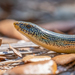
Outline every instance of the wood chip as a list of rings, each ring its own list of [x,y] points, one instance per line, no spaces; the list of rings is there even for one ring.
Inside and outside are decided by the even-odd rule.
[[[32,55],[28,55],[24,57],[23,57],[22,61],[25,63],[36,62],[48,60],[51,60],[51,57],[49,56],[36,56]]]
[[[27,64],[18,66],[13,68],[13,69],[8,70],[5,74],[8,75],[14,75],[12,74],[19,75],[23,75],[30,74],[28,75],[33,74],[55,74],[57,70],[57,66],[55,62],[52,60],[45,60],[47,61],[43,61],[32,63]]]
[[[22,54],[11,46],[12,45],[9,45],[10,49],[12,49],[14,53],[20,57],[22,57]]]
[[[69,63],[73,61],[75,61],[75,54],[65,54],[63,55],[59,55],[52,58],[57,64],[64,65]]]

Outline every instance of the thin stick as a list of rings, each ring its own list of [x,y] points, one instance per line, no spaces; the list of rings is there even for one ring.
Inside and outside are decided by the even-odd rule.
[[[22,62],[22,59],[18,60],[11,60],[0,62],[0,66],[10,64],[20,62]]]
[[[31,42],[26,42],[24,43],[14,43],[10,44],[13,48],[21,48],[34,47],[39,47],[39,46]],[[3,44],[0,46],[0,51],[7,51],[9,48],[9,44]]]

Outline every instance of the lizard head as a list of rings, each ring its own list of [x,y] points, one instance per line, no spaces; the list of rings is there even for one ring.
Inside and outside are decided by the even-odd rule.
[[[28,34],[33,35],[38,35],[38,31],[40,31],[39,26],[38,26],[34,24],[29,22],[17,21],[15,23],[14,21],[14,26],[17,30],[23,34],[27,34],[30,35]]]

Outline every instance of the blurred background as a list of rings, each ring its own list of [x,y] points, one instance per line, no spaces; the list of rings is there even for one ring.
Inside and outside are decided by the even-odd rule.
[[[64,34],[75,35],[75,0],[0,0],[0,41],[1,39],[0,43],[1,47],[0,45],[0,51],[2,54],[6,54],[3,56],[5,57],[0,57],[0,61],[2,61],[2,59],[8,61],[10,59],[20,59],[21,55],[20,53],[23,51],[23,56],[26,55],[41,55],[45,56],[43,55],[51,56],[52,58],[58,55],[60,55],[60,53],[58,53],[51,51],[50,52],[46,51],[47,50],[43,48],[38,46],[39,47],[32,46],[30,45],[34,45],[28,41],[30,41],[30,40],[20,33],[15,29],[13,23],[16,21],[25,21],[34,23],[46,29],[57,33]],[[66,71],[66,72],[62,74],[58,74],[61,75],[75,75],[75,57],[74,53],[73,55],[66,56],[64,55],[63,59],[62,56],[56,57],[59,58],[58,62],[59,64],[59,60],[60,61],[64,63],[67,62],[66,65],[65,64],[62,68],[60,65],[57,65],[58,70],[57,71],[56,73],[63,72],[61,71]],[[20,66],[19,65],[19,62],[18,65],[15,64],[15,63],[11,65],[12,64],[5,65],[7,64],[3,64],[2,67],[0,62],[0,70],[6,70],[10,69],[16,66]],[[33,59],[37,59],[37,57],[33,57],[35,58],[29,56],[26,60],[29,60],[29,63],[31,58],[31,60]],[[53,67],[50,72],[54,70],[55,70],[54,72],[56,71],[56,67],[55,67],[51,65]],[[38,74],[43,71],[44,69],[41,68],[40,70],[43,70],[41,71],[39,71]],[[7,45],[10,44],[11,44],[12,48],[9,46]],[[15,53],[11,53],[11,50],[15,51],[13,52]],[[22,69],[21,67],[18,68],[22,71]],[[49,66],[48,73],[49,73],[50,68]],[[67,72],[67,70],[68,68],[69,70],[68,71],[70,72]],[[16,43],[12,45],[11,43]],[[74,62],[73,64],[72,62],[73,60]],[[20,63],[21,65],[24,63]],[[30,68],[30,70],[28,72],[32,70]],[[14,49],[15,47],[16,51]],[[70,62],[68,61],[71,61],[71,64]],[[45,64],[44,64],[45,66],[47,65]],[[42,59],[41,56],[40,58]],[[32,68],[35,69],[34,67]],[[14,71],[16,72],[15,69]],[[72,72],[71,74],[69,73]],[[61,54],[63,54],[62,52]],[[34,66],[36,65],[32,65]],[[74,68],[73,66],[74,64]],[[71,68],[70,70],[69,68]],[[72,71],[73,69],[73,73]],[[13,74],[15,74],[14,72]],[[22,43],[24,44],[21,44]],[[0,55],[1,56],[1,53]],[[65,60],[67,61],[64,61]],[[52,62],[51,63],[52,65]],[[69,62],[69,65],[68,63]],[[25,69],[23,71],[26,69],[22,68]],[[17,71],[18,73],[18,70]],[[1,74],[1,71],[0,72]],[[35,72],[36,74],[36,71]]]
[[[75,19],[75,0],[0,0],[0,20],[7,19],[13,19],[18,20],[29,21],[38,23],[47,22],[58,20],[70,20]]]
[[[18,32],[16,30],[13,25],[13,22],[16,21],[26,21],[34,23],[40,26],[49,30],[50,30],[60,33],[65,34],[63,33],[71,34],[75,34],[75,0],[0,0],[0,36],[2,37],[6,36],[4,37],[10,37],[18,39],[22,39],[28,41],[30,41],[27,38]]]

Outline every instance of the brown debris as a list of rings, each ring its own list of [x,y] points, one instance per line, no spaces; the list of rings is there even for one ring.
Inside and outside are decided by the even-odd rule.
[[[26,63],[35,62],[43,61],[47,60],[51,60],[51,57],[49,56],[36,56],[32,55],[28,55],[24,57],[23,57],[22,61]]]
[[[64,65],[69,63],[73,61],[75,61],[75,54],[65,54],[63,55],[59,55],[52,58],[57,64]]]
[[[16,21],[11,19],[7,19],[0,22],[0,33],[1,33],[9,37],[10,37],[22,40],[29,41],[27,38],[15,29],[13,23]]]
[[[21,62],[22,62],[21,58],[20,60],[9,60],[1,62],[0,61],[0,65],[5,65],[14,63]]]
[[[12,49],[15,54],[20,57],[22,57],[22,54],[11,46],[12,45],[9,45],[10,49]]]
[[[6,59],[6,57],[2,56],[0,56],[0,61],[2,61]]]
[[[75,61],[70,64],[68,64],[70,65],[65,68],[68,69],[69,69],[75,65]]]
[[[0,75],[3,75],[6,71],[7,70],[0,70]]]
[[[54,32],[62,34],[66,34],[65,33],[57,29],[56,29],[52,31],[54,31]]]
[[[21,48],[34,47],[39,47],[39,46],[31,42],[26,42],[24,43],[15,43],[9,44],[14,48]],[[0,48],[0,51],[6,51],[9,47],[9,45],[7,44],[2,44]]]
[[[71,35],[75,34],[75,27],[69,31],[68,34],[72,34]]]
[[[57,66],[55,62],[52,60],[45,60],[47,61],[43,61],[32,63],[27,64],[15,67],[12,69],[8,70],[5,74],[15,74],[19,75],[22,74],[20,75],[27,74],[55,74],[57,70]]]
[[[0,47],[2,43],[2,39],[0,37]]]
[[[10,38],[5,37],[0,37],[1,38],[2,38],[2,44],[14,43],[16,43],[20,40],[16,39]]]

